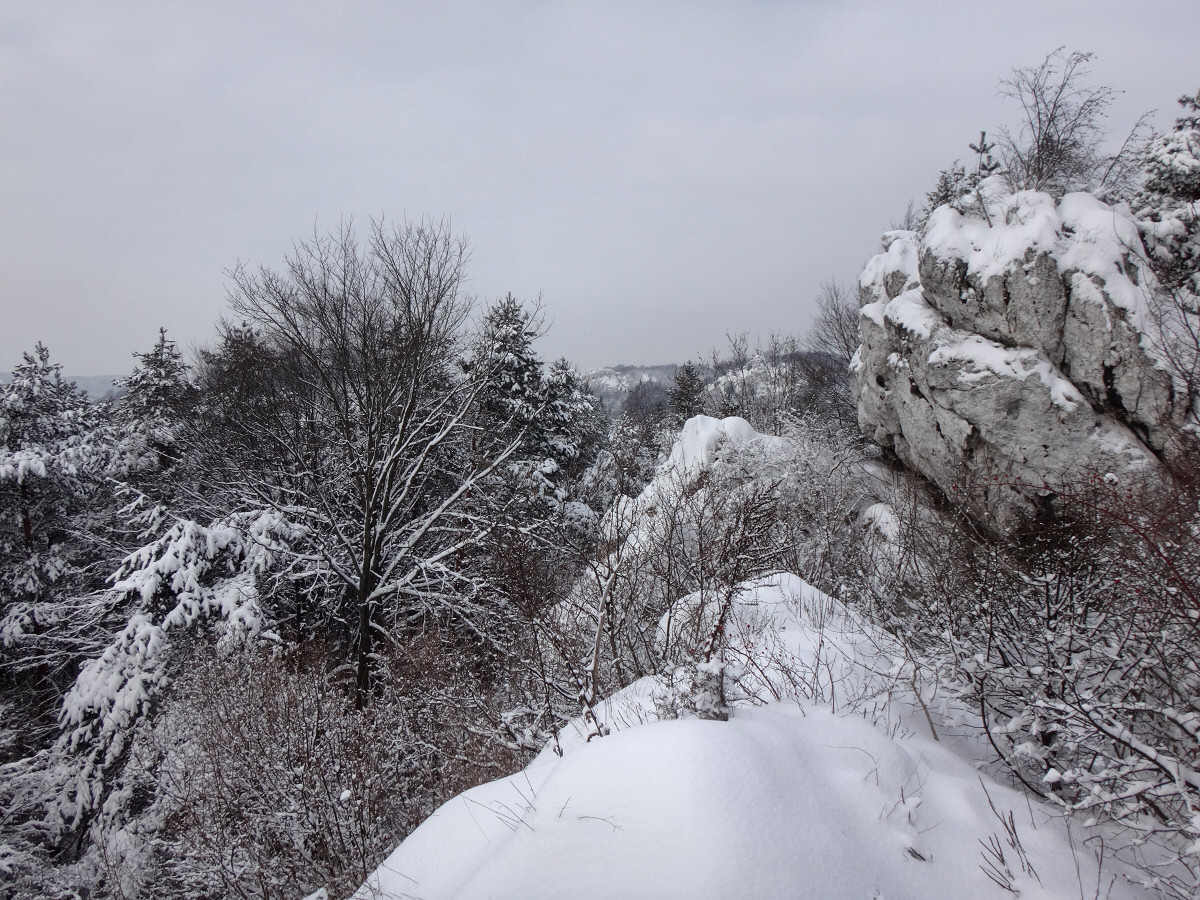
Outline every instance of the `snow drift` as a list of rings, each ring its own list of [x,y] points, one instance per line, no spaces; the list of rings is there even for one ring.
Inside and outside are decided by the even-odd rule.
[[[1055,815],[981,775],[966,759],[970,744],[948,738],[961,711],[929,695],[943,740],[936,741],[905,686],[904,662],[893,660],[886,637],[795,576],[780,575],[746,585],[731,610],[729,647],[724,657],[731,709],[729,721],[658,720],[661,679],[644,678],[610,698],[603,708],[613,733],[585,743],[581,727],[561,736],[562,757],[548,747],[521,773],[473,789],[445,804],[402,844],[358,891],[358,898],[690,898],[861,898],[1060,897],[1133,895]]]

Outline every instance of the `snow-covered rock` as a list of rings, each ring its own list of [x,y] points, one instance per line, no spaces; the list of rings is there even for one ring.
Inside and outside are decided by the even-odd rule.
[[[1007,193],[996,178],[982,186],[989,216],[966,215],[947,205],[933,212],[923,232],[890,232],[884,236],[884,252],[869,261],[862,275],[861,347],[851,366],[862,430],[949,493],[967,482],[987,481],[977,503],[1002,530],[1034,512],[1042,490],[1098,472],[1123,475],[1155,471],[1157,456],[1170,451],[1170,436],[1182,415],[1170,377],[1158,361],[1150,334],[1149,283],[1153,276],[1139,267],[1135,248],[1140,247],[1137,225],[1126,207],[1107,205],[1088,194],[1069,194],[1057,202],[1048,194],[1031,191]]]
[[[647,544],[646,530],[654,528],[656,510],[676,497],[685,484],[692,482],[702,472],[711,468],[722,454],[733,459],[755,454],[768,455],[779,452],[785,443],[781,438],[757,432],[746,419],[735,416],[720,418],[697,414],[685,423],[669,454],[658,466],[654,477],[637,498],[620,498],[607,513],[603,526],[608,536],[614,537],[630,522],[638,523],[631,537],[636,545]]]
[[[686,422],[674,444],[665,466],[669,470],[694,472],[711,464],[720,448],[725,445],[748,446],[756,443],[770,447],[777,447],[783,444],[781,439],[757,432],[748,421],[740,417],[732,416],[719,419],[704,415],[696,415]]]

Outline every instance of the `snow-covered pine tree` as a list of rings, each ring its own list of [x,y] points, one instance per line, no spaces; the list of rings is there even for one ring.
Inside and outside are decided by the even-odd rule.
[[[490,425],[515,433],[527,428],[538,416],[545,399],[542,374],[543,362],[532,346],[539,334],[540,322],[536,308],[528,309],[510,293],[489,308],[484,316],[474,350],[464,366],[469,373],[484,382],[480,404]]]
[[[958,204],[966,191],[966,171],[957,159],[949,169],[942,170],[939,174],[937,182],[933,189],[926,194],[926,200],[922,213],[922,221],[927,221],[932,212],[943,205],[952,204]]]
[[[189,368],[174,341],[167,338],[165,328],[160,328],[155,346],[148,352],[134,354],[137,364],[130,375],[113,383],[126,390],[122,405],[126,410],[144,420],[169,418],[186,408],[194,397],[195,389],[188,380]]]
[[[706,386],[704,379],[693,362],[689,360],[677,368],[672,377],[673,384],[668,390],[668,400],[674,421],[679,424],[696,415],[703,413],[705,408]]]
[[[988,217],[985,199],[980,193],[980,185],[987,178],[1001,171],[1001,165],[993,156],[991,151],[995,149],[995,143],[987,141],[987,131],[981,131],[978,142],[968,142],[968,147],[975,155],[976,169],[968,173],[957,159],[949,169],[941,171],[935,188],[927,194],[921,222],[927,221],[933,211],[943,205],[950,205],[959,212],[977,214],[984,218]]]
[[[181,420],[193,407],[197,399],[197,390],[189,379],[189,368],[174,341],[167,339],[165,328],[160,328],[157,342],[149,352],[133,354],[137,362],[132,374],[113,383],[127,392],[115,403],[118,421],[122,432],[122,445],[129,460],[128,468],[133,471],[165,470],[178,461]]]
[[[58,736],[58,715],[63,695],[71,686],[81,661],[100,652],[122,620],[120,610],[103,598],[104,579],[119,561],[119,507],[110,478],[119,454],[101,404],[92,404],[75,384],[66,380],[40,343],[0,388],[0,759],[12,778],[0,786],[0,841],[26,869],[54,842],[54,829],[48,824],[44,802],[50,794],[44,753]]]
[[[1194,95],[1185,95],[1178,100],[1184,110],[1171,131],[1150,141],[1142,165],[1144,180],[1133,204],[1146,249],[1145,259],[1158,282],[1149,306],[1159,356],[1163,358],[1173,377],[1177,396],[1186,398],[1187,426],[1194,436],[1200,426],[1200,90]],[[1195,450],[1195,437],[1183,441]]]
[[[1184,109],[1171,131],[1154,139],[1149,145],[1143,164],[1144,182],[1134,201],[1150,253],[1150,261],[1161,284],[1169,290],[1183,290],[1195,297],[1200,295],[1200,133],[1200,90],[1194,95],[1180,97],[1179,102]]]
[[[481,426],[511,439],[519,439],[519,447],[510,466],[510,474],[528,483],[520,489],[541,496],[560,493],[563,480],[589,463],[603,430],[597,403],[567,359],[560,359],[547,367],[532,345],[541,332],[541,321],[536,305],[530,310],[509,293],[486,312],[471,355],[463,365],[469,376],[480,382]]]
[[[43,689],[50,698],[62,690],[57,677],[74,663],[73,642],[63,601],[93,588],[97,574],[93,566],[100,554],[100,518],[90,515],[109,495],[104,478],[112,456],[97,410],[75,384],[62,378],[60,364],[50,362],[48,350],[40,343],[14,370],[10,382],[0,388],[0,537],[0,665],[10,674],[24,672],[21,678],[31,700]],[[75,520],[86,517],[86,527]]]
[[[544,424],[537,430],[541,443],[540,451],[555,462],[568,478],[574,478],[592,462],[607,429],[607,420],[600,407],[599,400],[590,393],[574,367],[567,359],[561,358],[550,364],[543,376],[544,408]]]

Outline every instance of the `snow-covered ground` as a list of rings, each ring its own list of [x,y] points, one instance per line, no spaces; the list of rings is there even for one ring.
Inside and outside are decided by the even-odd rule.
[[[661,680],[644,678],[609,698],[599,711],[612,733],[586,743],[581,726],[560,735],[561,757],[549,746],[521,773],[475,788],[448,802],[402,843],[360,890],[358,898],[602,898],[855,898],[1058,898],[1139,896],[1119,874],[1100,866],[1086,834],[978,770],[979,748],[963,727],[966,711],[926,690],[918,703],[909,672],[883,633],[793,575],[774,575],[751,584],[737,596],[727,619],[728,648],[724,654],[729,720],[659,719],[665,687]]]

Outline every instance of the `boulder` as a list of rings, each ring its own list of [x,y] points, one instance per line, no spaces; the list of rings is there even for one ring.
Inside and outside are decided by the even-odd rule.
[[[1053,498],[1056,488],[1100,474],[1124,478],[1154,476],[1182,417],[1167,369],[1157,357],[1150,335],[1149,287],[1136,262],[1137,228],[1126,208],[1109,206],[1087,194],[1070,194],[1058,201],[1041,192],[1007,193],[995,179],[983,183],[989,216],[970,217],[946,205],[933,212],[923,232],[888,232],[881,253],[868,263],[862,275],[861,345],[850,366],[862,431],[949,494],[961,493],[990,526],[1003,532],[1028,519]]]

